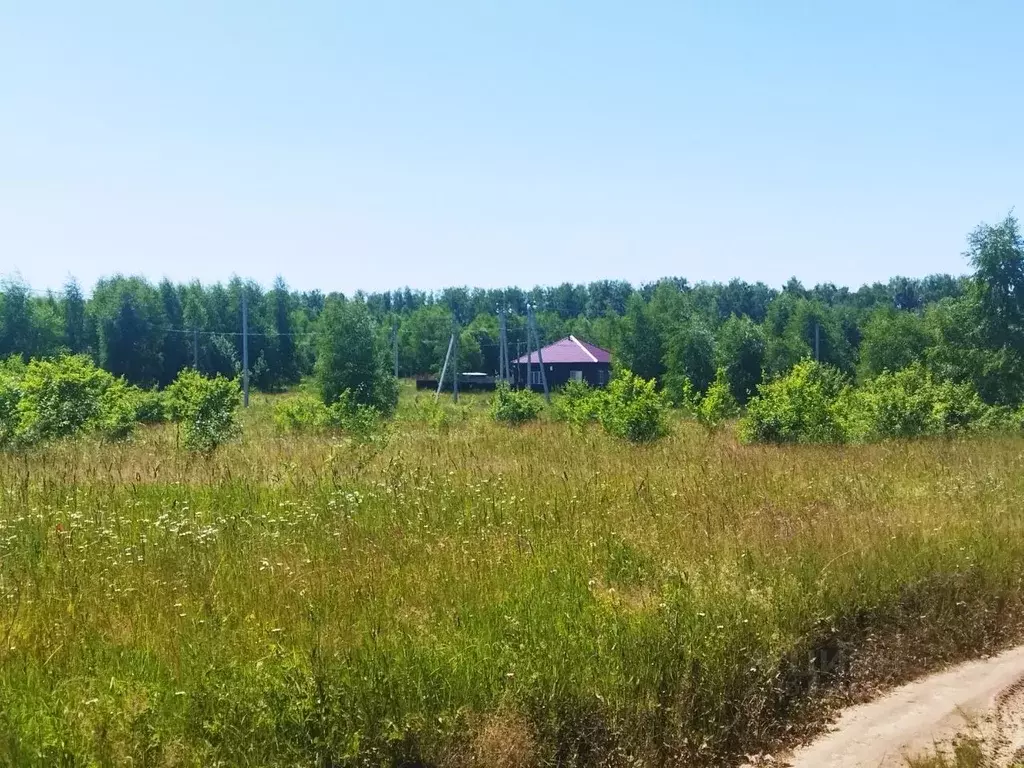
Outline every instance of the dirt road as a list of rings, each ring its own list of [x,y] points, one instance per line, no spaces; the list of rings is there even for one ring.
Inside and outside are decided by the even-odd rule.
[[[847,709],[830,730],[815,741],[780,759],[777,763],[797,768],[906,768],[906,757],[924,753],[966,731],[972,723],[996,758],[998,765],[1009,765],[1013,754],[1024,745],[1024,645],[989,658],[963,664],[895,689],[877,700]]]

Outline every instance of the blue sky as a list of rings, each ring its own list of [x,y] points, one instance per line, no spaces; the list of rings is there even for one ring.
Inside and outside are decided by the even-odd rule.
[[[298,289],[337,290],[552,284],[614,278],[640,282],[671,274],[699,280],[827,281],[854,286],[892,276],[964,271],[964,237],[981,220],[996,221],[1024,200],[1024,2],[539,2],[250,2],[0,2],[0,274],[18,273],[35,288],[59,287],[70,274],[86,285],[115,272],[209,282],[240,274],[268,284],[278,273]]]

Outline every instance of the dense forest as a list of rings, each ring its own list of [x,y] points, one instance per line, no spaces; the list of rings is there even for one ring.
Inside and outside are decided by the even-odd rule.
[[[233,375],[240,371],[242,300],[247,300],[250,366],[254,386],[267,391],[283,389],[313,371],[322,313],[333,302],[354,302],[365,308],[383,345],[397,344],[400,376],[438,372],[452,328],[459,327],[462,370],[498,371],[498,307],[508,308],[510,349],[524,351],[526,304],[534,304],[541,339],[549,341],[571,333],[614,351],[616,362],[647,378],[656,378],[670,395],[684,380],[701,392],[724,367],[735,398],[744,403],[762,380],[783,374],[804,358],[816,355],[858,381],[920,361],[946,380],[970,382],[988,403],[1019,404],[1024,392],[1024,246],[1016,220],[1010,215],[996,225],[982,225],[969,235],[966,257],[971,273],[963,276],[897,277],[854,290],[829,284],[806,287],[794,278],[780,288],[741,281],[690,284],[686,278],[667,278],[637,287],[621,281],[602,280],[585,285],[490,290],[458,287],[431,293],[406,288],[386,293],[344,295],[291,291],[280,277],[269,290],[238,277],[223,285],[152,283],[141,277],[116,276],[101,280],[88,295],[71,280],[60,293],[38,294],[17,279],[7,279],[0,291],[0,356],[49,357],[65,353],[85,353],[108,371],[141,386],[166,385],[183,369],[194,366],[202,373]]]

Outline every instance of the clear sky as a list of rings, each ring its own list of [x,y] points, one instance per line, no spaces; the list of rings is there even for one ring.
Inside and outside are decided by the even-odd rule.
[[[898,274],[963,273],[965,236],[980,220],[996,221],[1024,199],[1024,2],[903,1],[640,2],[529,0],[510,2],[345,2],[0,0],[0,274],[20,273],[34,288],[58,287],[72,274],[86,286],[113,272],[209,282],[241,275],[267,284],[279,273],[295,288],[336,290],[549,284],[611,278],[640,282],[671,274],[699,280],[827,281],[854,286]]]

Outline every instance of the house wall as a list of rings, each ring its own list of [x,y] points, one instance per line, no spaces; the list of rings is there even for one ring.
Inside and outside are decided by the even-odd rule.
[[[601,387],[606,386],[610,378],[610,363],[546,363],[545,367],[549,388],[556,389],[566,384],[570,379],[571,371],[581,371],[583,381],[593,387]],[[526,363],[517,364],[517,381],[522,387],[526,377]],[[531,387],[536,391],[543,391],[543,386],[541,382],[534,382]],[[537,375],[538,363],[534,362],[531,367],[533,374]]]

